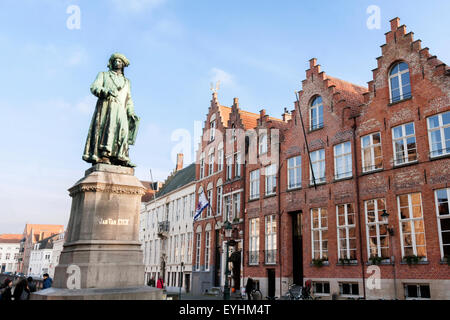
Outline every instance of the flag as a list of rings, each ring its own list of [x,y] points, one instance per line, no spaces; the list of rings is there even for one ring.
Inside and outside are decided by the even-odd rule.
[[[194,218],[194,222],[195,221],[200,217],[203,210],[208,206],[209,206],[209,203],[204,193],[204,191],[203,190],[199,196],[199,201],[197,206],[196,211]]]

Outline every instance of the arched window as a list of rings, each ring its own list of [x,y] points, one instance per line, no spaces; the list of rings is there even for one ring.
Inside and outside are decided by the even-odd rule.
[[[391,70],[389,76],[390,95],[391,103],[399,101],[410,98],[411,96],[410,74],[409,71],[408,64],[404,62],[400,62],[395,64]]]
[[[324,124],[323,121],[323,102],[321,96],[317,96],[312,102],[310,109],[310,130],[313,130],[317,129],[322,128]]]
[[[259,155],[267,153],[268,142],[267,139],[267,133],[265,132],[261,134],[259,138],[260,139],[259,144]]]

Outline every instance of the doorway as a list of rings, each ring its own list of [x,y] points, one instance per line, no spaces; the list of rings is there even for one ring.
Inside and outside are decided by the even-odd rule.
[[[190,274],[185,274],[185,289],[186,293],[189,293],[190,291]]]
[[[267,269],[268,287],[268,296],[271,297],[275,297],[275,269]]]
[[[214,284],[215,288],[220,286],[221,274],[221,263],[220,244],[220,235],[219,230],[215,230],[215,259],[214,278]]]
[[[302,234],[302,211],[299,211],[290,213],[292,220],[292,246],[293,278],[294,284],[302,286],[303,284],[303,257]]]

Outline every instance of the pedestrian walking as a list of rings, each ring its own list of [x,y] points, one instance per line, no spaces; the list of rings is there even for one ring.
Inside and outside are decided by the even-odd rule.
[[[45,273],[43,276],[44,279],[43,284],[43,289],[47,289],[52,287],[52,278],[50,278],[48,273]]]
[[[157,282],[157,288],[162,289],[164,288],[162,287],[164,287],[162,278],[160,277]]]
[[[0,291],[1,299],[3,301],[12,301],[12,294],[11,292],[13,283],[12,282],[10,279],[6,279],[3,284]]]
[[[28,285],[28,283],[26,279],[21,279],[16,285],[14,290],[13,295],[15,301],[24,300],[28,300],[30,295],[30,291]]]
[[[248,297],[248,300],[252,300],[252,292],[254,288],[254,282],[252,278],[248,278],[246,286],[246,293]]]
[[[32,277],[29,277],[27,278],[28,286],[30,293],[32,293],[37,291],[36,284],[33,279]]]

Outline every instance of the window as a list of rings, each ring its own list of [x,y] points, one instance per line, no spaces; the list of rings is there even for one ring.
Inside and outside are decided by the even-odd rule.
[[[225,221],[232,221],[232,200],[231,196],[225,196],[224,199],[225,217],[224,215]]]
[[[325,295],[331,294],[330,293],[330,286],[329,282],[313,282],[313,289],[314,294]]]
[[[178,262],[179,260],[179,237],[177,234],[174,238],[174,262]]]
[[[355,219],[355,215],[354,208],[352,204],[337,205],[337,221],[338,243],[338,259],[345,259],[356,260],[356,242]]]
[[[240,202],[240,193],[237,193],[233,194],[233,220],[235,219],[239,219],[240,217],[240,207],[241,203]]]
[[[212,215],[213,198],[213,191],[214,190],[211,189],[207,190],[207,199],[209,203],[208,207],[207,208],[207,217],[211,217]]]
[[[288,189],[292,189],[301,187],[301,156],[299,156],[288,159]]]
[[[430,290],[430,286],[427,284],[404,284],[405,299],[430,299],[431,297]]]
[[[208,175],[212,175],[214,172],[214,154],[213,152],[209,155],[208,164]]]
[[[313,101],[310,108],[310,130],[314,130],[317,129],[322,128],[324,124],[323,117],[323,104],[322,97],[318,96]]]
[[[209,271],[209,266],[210,266],[209,262],[210,258],[210,237],[211,233],[210,231],[206,231],[205,234],[205,271]]]
[[[446,256],[448,260],[450,257],[450,213],[449,208],[450,188],[445,189],[435,190],[435,197],[436,207],[438,222],[438,226],[440,243],[441,257],[443,258]]]
[[[328,260],[328,229],[327,208],[316,208],[311,210],[311,217],[312,225],[311,223],[312,247],[312,253],[313,259],[323,259]]]
[[[222,171],[223,168],[224,154],[223,148],[219,148],[218,151],[218,171]]]
[[[385,199],[376,199],[370,200],[364,202],[365,207],[366,225],[367,247],[369,248],[368,257],[380,257],[386,259],[389,257],[389,248],[388,223],[383,221],[382,214],[384,209],[386,208],[385,203]]]
[[[191,219],[194,215],[195,209],[195,195],[194,193],[190,195],[190,203]]]
[[[215,134],[216,124],[215,120],[214,120],[210,122],[210,141],[213,141],[215,138]]]
[[[196,233],[196,261],[195,266],[197,271],[201,270],[200,269],[200,259],[201,241],[201,233]]]
[[[260,194],[260,169],[250,172],[250,200],[252,200],[258,198],[259,198]]]
[[[276,247],[277,249],[276,242],[276,217],[275,215],[265,216],[265,250],[265,263],[268,264],[272,264],[276,263]]]
[[[226,159],[226,178],[227,180],[231,180],[232,178],[232,166],[233,160],[232,156],[228,156]]]
[[[10,253],[6,253],[5,260],[10,260]]]
[[[396,127],[392,129],[393,140],[394,158],[394,164],[397,165],[412,162],[417,160],[417,156],[416,143],[414,123],[413,122]]]
[[[235,177],[240,177],[241,175],[241,164],[240,153],[236,153],[234,156],[235,168]]]
[[[311,184],[318,183],[322,183],[326,181],[325,176],[325,151],[326,150],[322,149],[310,153],[312,172],[310,167],[310,182]],[[314,174],[314,179],[313,176],[312,171]]]
[[[265,134],[261,134],[259,138],[260,139],[259,144],[259,155],[267,153],[268,149],[268,147],[267,134],[263,133]]]
[[[249,219],[249,264],[254,265],[259,263],[259,218]]]
[[[181,249],[180,247],[181,262],[187,261],[185,259],[185,234],[181,234],[180,237],[180,243]]]
[[[450,154],[450,111],[444,113],[433,116],[428,118],[428,130],[430,149],[430,156],[433,157]]]
[[[190,231],[187,235],[187,251],[188,261],[192,261],[192,243],[193,233],[191,232]]]
[[[202,154],[200,161],[200,179],[203,179],[204,177],[204,173],[205,163],[204,154]]]
[[[415,194],[410,194],[398,196],[397,199],[399,211],[401,241],[402,247],[402,257],[415,255],[421,257],[426,257],[426,253],[425,234],[420,193],[413,193]]]
[[[221,186],[217,187],[217,198],[216,211],[217,215],[221,215],[222,213],[222,198],[223,188],[224,187]]]
[[[410,77],[408,65],[404,62],[400,62],[395,65],[391,70],[389,77],[390,93],[391,103],[407,99],[411,97],[411,92]]]
[[[341,295],[358,296],[359,296],[359,287],[358,283],[339,283],[340,293]]]
[[[335,180],[351,177],[352,175],[352,163],[351,142],[345,142],[334,147],[335,171]]]
[[[272,195],[276,193],[276,183],[277,185],[276,176],[277,166],[276,164],[272,164],[272,165],[265,167],[265,194],[268,195]]]
[[[367,172],[383,168],[382,157],[381,140],[381,136],[379,132],[362,137],[361,141],[362,147],[362,156],[363,172]]]

